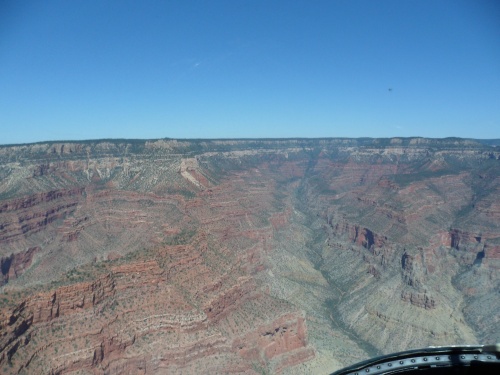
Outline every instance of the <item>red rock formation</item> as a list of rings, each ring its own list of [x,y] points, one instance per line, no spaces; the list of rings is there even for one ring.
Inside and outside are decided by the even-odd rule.
[[[31,208],[38,205],[60,199],[70,197],[80,196],[84,193],[84,188],[80,187],[74,189],[66,190],[56,190],[35,194],[31,196],[22,198],[14,199],[7,201],[2,202],[0,209],[0,213],[19,211],[21,209]]]
[[[28,197],[15,199],[4,202],[0,207],[0,214],[5,218],[3,222],[0,226],[0,243],[4,243],[17,240],[21,237],[30,235],[43,230],[48,225],[74,212],[78,205],[78,201],[83,193],[84,188],[75,188],[70,190],[59,190],[36,194]]]
[[[8,257],[4,257],[0,259],[1,271],[3,278],[3,284],[8,283],[9,280],[15,279],[21,275],[28,268],[29,268],[36,253],[40,251],[40,247],[32,247],[27,250],[16,254],[12,254]]]
[[[376,234],[368,228],[363,228],[356,224],[352,224],[346,221],[339,221],[341,222],[331,223],[331,225],[335,234],[340,236],[344,236],[348,238],[348,240],[354,243],[367,249],[371,249],[375,247],[379,248],[383,247],[386,241],[385,237]]]
[[[255,290],[255,285],[251,279],[246,278],[238,281],[238,284],[235,285],[207,303],[204,308],[204,311],[207,317],[210,321],[217,322],[233,310],[237,308],[237,304],[244,302],[245,299],[250,297],[251,293]]]
[[[257,331],[252,332],[233,342],[233,348],[237,350],[242,357],[258,361],[262,360],[262,355],[266,359],[271,359],[282,354],[294,351],[298,349],[303,349],[307,347],[306,338],[307,335],[303,317],[298,317],[292,313],[284,316],[268,325],[259,327]]]
[[[409,291],[402,291],[401,296],[402,300],[416,306],[427,309],[432,309],[436,307],[436,303],[434,299],[430,296],[425,293],[421,293]]]
[[[237,355],[249,370],[252,362],[276,358],[280,359],[282,368],[287,365],[297,364],[300,358],[311,359],[314,354],[307,348],[305,323],[302,316],[292,313],[283,315],[274,321],[243,329],[235,336],[208,335],[204,334],[210,326],[216,327],[220,321],[237,313],[238,306],[245,302],[245,293],[259,299],[251,279],[239,280],[235,286],[224,291],[214,288],[204,290],[208,293],[218,290],[218,296],[206,302],[205,312],[194,312],[190,306],[182,301],[183,297],[172,290],[156,260],[113,266],[111,272],[92,282],[84,282],[58,288],[52,292],[36,294],[18,305],[9,318],[3,318],[2,328],[0,367],[13,360],[17,368],[35,368],[44,363],[55,373],[68,372],[86,368],[98,373],[110,371],[141,371],[145,374],[156,373],[159,368],[185,368],[198,361],[218,355]],[[176,335],[178,341],[159,347],[150,347],[145,354],[130,357],[127,353],[143,349],[149,335]],[[130,296],[138,289],[156,291],[144,304],[127,309],[126,295]],[[58,338],[65,334],[57,329],[73,321],[81,321],[88,318],[94,321],[90,330],[86,325],[73,325],[74,332],[64,341]],[[163,358],[159,363],[151,361],[152,350]],[[175,300],[172,306],[163,299],[168,295],[167,300]],[[158,302],[164,311],[155,307]],[[42,343],[36,340],[41,337],[45,337]]]
[[[500,259],[500,245],[494,245],[486,244],[484,248],[485,256],[486,259]]]

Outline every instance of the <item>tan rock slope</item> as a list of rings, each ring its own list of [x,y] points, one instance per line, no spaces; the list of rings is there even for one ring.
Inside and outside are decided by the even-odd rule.
[[[35,374],[292,373],[326,373],[374,355],[429,345],[462,344],[500,341],[500,150],[471,140],[414,138],[408,139],[218,140],[93,141],[0,146],[0,373]]]

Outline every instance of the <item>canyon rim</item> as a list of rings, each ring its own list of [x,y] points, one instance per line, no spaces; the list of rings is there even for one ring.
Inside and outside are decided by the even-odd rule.
[[[500,149],[487,142],[455,138],[181,140],[113,140],[54,142],[0,146],[0,372],[6,374],[84,374],[242,373],[325,374],[375,355],[432,345],[491,343],[500,341]]]

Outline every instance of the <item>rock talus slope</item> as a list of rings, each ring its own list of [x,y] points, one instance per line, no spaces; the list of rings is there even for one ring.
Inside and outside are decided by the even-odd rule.
[[[451,139],[386,139],[248,140],[179,141],[175,140],[58,142],[0,147],[0,372],[8,374],[49,373],[53,374],[270,373],[327,373],[374,355],[429,345],[467,344],[500,340],[500,317],[500,150],[471,140]]]

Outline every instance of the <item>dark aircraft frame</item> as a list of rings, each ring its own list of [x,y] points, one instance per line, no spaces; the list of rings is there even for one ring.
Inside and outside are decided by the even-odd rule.
[[[465,346],[431,347],[423,349],[412,350],[390,354],[364,361],[333,373],[330,375],[378,375],[383,374],[428,375],[500,375],[500,344],[495,345],[479,346]]]

